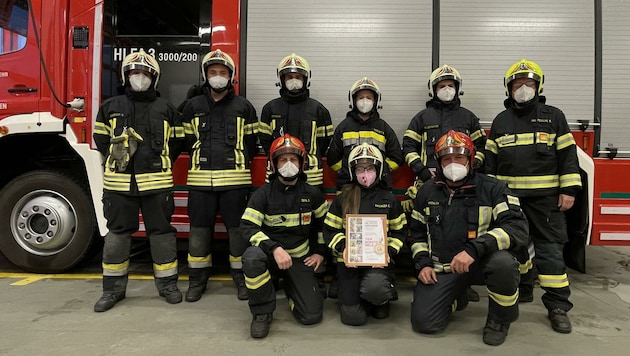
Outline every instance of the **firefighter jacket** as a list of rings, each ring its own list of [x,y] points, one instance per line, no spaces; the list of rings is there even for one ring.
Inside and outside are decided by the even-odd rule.
[[[104,190],[135,195],[153,194],[157,192],[171,189],[173,185],[172,170],[172,163],[179,155],[184,136],[178,112],[166,99],[160,98],[154,90],[143,92],[134,92],[127,88],[125,94],[112,97],[103,102],[99,109],[95,124],[93,137],[98,150],[105,157],[104,180]],[[112,152],[111,138],[120,137],[127,128],[132,128],[142,139],[134,153],[130,158],[125,170],[121,172],[111,168]]]
[[[303,178],[299,179],[295,185],[286,185],[271,176],[271,181],[258,189],[252,194],[247,207],[241,219],[242,236],[250,242],[252,246],[258,246],[268,255],[272,255],[273,250],[278,247],[282,247],[293,258],[302,258],[312,254],[319,254],[323,256],[326,251],[322,236],[322,227],[328,204],[320,190],[305,182]]]
[[[378,183],[369,188],[361,187],[361,192],[359,208],[359,214],[383,214],[387,216],[387,235],[388,251],[390,255],[390,259],[400,252],[407,236],[407,223],[406,216],[399,201],[388,189],[384,188],[382,184]],[[324,223],[324,240],[326,244],[330,249],[339,262],[343,262],[343,252],[346,246],[346,222],[345,215],[342,208],[344,199],[344,194],[342,193],[335,198],[332,203],[326,216]]]
[[[414,202],[410,225],[412,258],[418,271],[428,266],[433,268],[438,272],[450,272],[450,263],[455,255],[464,250],[477,261],[482,261],[495,251],[508,250],[523,264],[529,259],[527,248],[530,242],[528,223],[519,203],[519,199],[509,191],[505,183],[483,174],[469,174],[463,185],[453,190],[447,186],[442,175],[439,171],[437,176],[421,186]]]
[[[563,194],[574,196],[581,187],[581,180],[577,156],[577,147],[564,115],[559,109],[545,104],[545,96],[533,98],[531,103],[522,108],[516,108],[510,98],[505,103],[507,109],[499,114],[493,121],[486,145],[486,173],[506,182],[511,190],[518,196],[543,196]]]
[[[411,120],[403,138],[402,145],[405,160],[412,170],[423,182],[432,177],[429,168],[437,169],[437,163],[434,157],[434,147],[439,138],[446,134],[449,130],[453,130],[464,133],[472,139],[476,148],[475,161],[476,166],[483,164],[486,137],[475,114],[460,105],[460,100],[459,98],[449,103],[444,103],[437,99],[433,99],[427,102],[427,108],[416,114]]]
[[[365,142],[375,146],[380,149],[387,164],[384,174],[383,180],[389,182],[387,186],[391,186],[391,176],[389,176],[389,172],[396,170],[404,163],[401,147],[396,134],[387,122],[380,118],[378,112],[373,112],[372,116],[367,120],[362,120],[358,115],[356,111],[352,110],[347,113],[347,117],[336,127],[327,155],[327,163],[332,169],[338,173],[337,186],[339,188],[350,182],[347,159],[352,148]]]
[[[185,105],[182,117],[186,140],[186,147],[190,155],[190,163],[187,179],[188,188],[193,190],[222,191],[232,189],[249,188],[251,184],[250,162],[256,153],[256,137],[258,126],[255,109],[248,100],[235,94],[234,89],[230,87],[227,95],[216,103],[211,97],[208,87],[204,86],[204,94],[191,98]]]
[[[322,158],[325,154],[330,142],[333,132],[332,120],[329,111],[318,101],[308,97],[306,89],[304,94],[297,98],[284,95],[269,102],[262,109],[260,126],[258,135],[261,144],[267,155],[273,140],[285,134],[289,134],[299,138],[305,146],[307,154],[306,165],[304,170],[307,175],[309,185],[323,185],[323,171]]]

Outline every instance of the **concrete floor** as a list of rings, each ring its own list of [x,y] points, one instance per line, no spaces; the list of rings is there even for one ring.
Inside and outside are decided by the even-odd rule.
[[[623,355],[630,349],[630,248],[591,247],[587,251],[587,274],[569,271],[574,308],[570,313],[573,324],[573,333],[564,335],[553,332],[546,318],[546,312],[540,301],[541,289],[535,288],[535,302],[521,305],[520,319],[511,326],[506,344],[496,347],[485,346],[480,339],[487,308],[487,296],[483,287],[474,287],[481,293],[481,302],[471,303],[465,311],[457,312],[445,333],[433,336],[419,335],[410,329],[409,314],[413,283],[407,278],[398,284],[400,299],[392,304],[390,319],[372,320],[364,327],[351,327],[341,324],[334,300],[326,299],[324,322],[308,328],[297,324],[290,313],[284,295],[280,291],[270,335],[261,341],[249,337],[250,314],[246,302],[236,300],[233,284],[226,276],[214,278],[202,300],[196,303],[167,304],[158,296],[150,276],[143,274],[133,275],[128,287],[127,298],[110,311],[103,313],[94,313],[91,308],[102,292],[99,276],[91,273],[48,276],[11,272],[0,272],[0,355],[156,355],[199,354],[222,355],[240,354],[249,355],[432,355],[482,354],[491,355]],[[187,284],[183,275],[179,286],[185,291]]]

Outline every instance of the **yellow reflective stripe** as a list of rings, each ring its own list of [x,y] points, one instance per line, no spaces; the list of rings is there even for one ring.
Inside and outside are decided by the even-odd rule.
[[[520,201],[518,197],[511,195],[507,195],[507,198],[508,204],[518,206],[520,206]]]
[[[176,126],[175,128],[174,126],[173,134],[175,138],[184,138],[185,136],[185,132],[184,127],[180,126]]]
[[[452,272],[451,268],[450,263],[447,263],[443,264],[439,262],[434,261],[434,271],[437,273],[450,273]]]
[[[396,238],[390,237],[388,235],[387,239],[388,243],[388,247],[391,247],[394,248],[397,252],[398,250],[399,252],[403,245],[403,242],[400,240]]]
[[[482,130],[478,130],[470,134],[470,139],[474,141],[484,136],[485,136],[483,131]]]
[[[408,138],[412,139],[417,142],[420,143],[422,142],[422,138],[417,132],[413,130],[407,129],[404,134],[404,137],[408,137]]]
[[[392,171],[393,171],[399,168],[399,165],[395,162],[388,158],[385,159],[386,162],[390,167]]]
[[[318,131],[317,124],[315,121],[311,121],[311,134],[310,138],[311,144],[308,153],[309,160],[308,161],[310,165],[316,165],[318,161],[316,156],[317,152],[317,141]],[[313,157],[315,160],[314,162],[312,159]]]
[[[423,224],[426,224],[426,222],[425,218],[423,214],[414,209],[411,213],[411,218],[420,222]]]
[[[494,220],[498,220],[498,216],[502,213],[509,210],[508,204],[506,202],[502,202],[498,204],[497,204],[492,211],[492,215],[494,219]]]
[[[173,186],[173,179],[170,170],[166,172],[144,173],[135,175],[135,176],[139,191],[146,191],[156,189],[160,189],[169,188]]]
[[[230,255],[229,258],[229,264],[231,269],[242,270],[242,257],[240,256],[234,256]]]
[[[488,151],[489,151],[495,154],[495,155],[498,154],[498,149],[497,145],[493,140],[489,139],[486,141],[485,150]]]
[[[420,155],[418,153],[414,152],[410,152],[405,156],[405,160],[408,165],[411,165],[415,160],[420,159]]]
[[[373,145],[377,147],[384,152],[385,148],[386,139],[384,136],[373,131],[350,131],[342,133],[342,139],[344,147],[351,146],[359,145],[365,142]]]
[[[250,222],[258,226],[262,226],[263,218],[264,220],[264,215],[260,212],[253,208],[249,207],[247,207],[242,216],[242,219]]]
[[[106,171],[104,174],[104,189],[112,191],[123,191],[128,192],[131,188],[131,175],[129,174],[119,173]]]
[[[325,243],[325,241],[323,237],[323,231],[322,233],[321,231],[317,233],[317,243],[321,245],[324,245]]]
[[[485,154],[483,152],[477,151],[475,155],[475,159],[476,159],[483,162],[485,159]]]
[[[497,179],[504,181],[508,184],[509,188],[514,189],[534,189],[555,188],[559,187],[559,179],[558,175],[529,176],[510,176],[496,175]]]
[[[293,214],[279,214],[271,215],[265,214],[264,216],[263,223],[268,226],[283,227],[295,227],[301,225],[300,213],[295,213]]]
[[[309,241],[307,240],[303,242],[303,243],[296,247],[291,249],[285,249],[286,252],[293,258],[300,258],[308,254],[309,250]]]
[[[344,224],[344,220],[341,218],[335,215],[329,211],[326,215],[324,223],[329,226],[335,229],[342,229]]]
[[[488,206],[479,206],[478,228],[477,230],[478,236],[485,234],[490,226],[491,221],[492,221],[491,215],[492,208]]]
[[[115,264],[102,263],[103,273],[104,276],[123,276],[128,274],[129,263],[129,259],[121,263]]]
[[[539,274],[538,276],[541,287],[556,288],[563,288],[569,286],[569,281],[566,273],[561,275],[543,275]]]
[[[415,255],[421,252],[429,252],[429,244],[425,242],[417,242],[412,244],[411,249],[412,257],[413,257],[417,256]]]
[[[258,132],[259,134],[270,135],[273,133],[272,128],[269,124],[264,122],[260,122],[258,128]],[[275,119],[273,122],[275,123]]]
[[[312,212],[316,218],[320,218],[324,216],[327,213],[328,209],[328,202],[326,201],[324,201],[321,205]]]
[[[338,172],[342,167],[342,160],[341,160],[337,162],[332,165],[331,168],[332,169],[336,172]]]
[[[520,275],[525,274],[533,268],[533,262],[531,258],[530,258],[523,264],[519,264],[519,273],[522,274]]]
[[[245,135],[253,135],[258,133],[260,125],[257,123],[251,123],[247,124],[244,124],[244,131]]]
[[[256,233],[250,238],[250,243],[254,246],[259,246],[261,242],[266,240],[270,240],[270,238],[265,234],[261,231],[260,231]]]
[[[576,145],[573,135],[570,132],[565,134],[558,137],[556,143],[557,150],[561,150],[573,145]]]
[[[307,181],[309,184],[314,186],[323,185],[323,169],[317,167],[318,163],[312,166],[315,168],[311,169],[304,170],[304,172],[307,176]]]
[[[338,233],[336,234],[335,234],[331,240],[331,241],[328,246],[335,252],[335,246],[343,240],[345,239],[345,235],[342,233]]]
[[[94,129],[94,133],[109,136],[111,136],[112,129],[104,123],[102,122],[96,121],[95,124]]]
[[[206,256],[199,257],[191,256],[189,253],[187,259],[189,267],[190,268],[205,268],[212,267],[212,255],[210,254]]]
[[[172,276],[177,274],[178,270],[178,261],[176,260],[174,261],[169,263],[161,264],[153,264],[154,274],[154,276],[160,278]]]
[[[504,250],[509,249],[509,248],[511,244],[510,238],[507,232],[502,228],[495,228],[489,231],[488,230],[488,234],[495,238],[499,250]]]
[[[271,280],[271,275],[268,269],[265,272],[260,275],[256,277],[249,277],[245,276],[245,284],[248,289],[253,290],[259,289],[259,288],[263,286]]]
[[[241,185],[251,185],[251,174],[249,169],[241,170],[196,170],[192,169],[188,171],[187,185],[196,186],[205,186],[215,187]],[[195,153],[194,159],[199,160],[198,153]]]
[[[393,219],[388,220],[389,231],[390,230],[402,230],[406,224],[407,223],[406,219],[406,215],[402,212],[399,216]]]
[[[194,128],[192,123],[187,122],[183,122],[182,124],[184,132],[187,135],[194,135],[195,133]]]
[[[507,307],[512,306],[516,304],[518,300],[519,292],[517,288],[517,290],[514,294],[510,295],[504,295],[497,293],[495,293],[491,291],[486,287],[488,294],[488,296],[498,304],[504,307]]]
[[[559,179],[560,181],[560,187],[564,188],[565,187],[580,187],[582,186],[580,174],[576,173],[571,173],[573,174],[568,174],[560,175]]]

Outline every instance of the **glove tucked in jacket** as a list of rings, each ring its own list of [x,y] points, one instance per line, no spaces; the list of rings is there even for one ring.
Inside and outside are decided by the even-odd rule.
[[[131,127],[125,127],[121,135],[114,137],[110,139],[111,146],[110,147],[110,152],[109,167],[111,171],[124,172],[128,165],[131,158],[135,153],[138,147],[138,143],[143,141],[143,138]]]

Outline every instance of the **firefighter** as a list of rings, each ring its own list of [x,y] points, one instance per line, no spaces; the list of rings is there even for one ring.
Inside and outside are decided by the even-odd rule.
[[[261,144],[267,155],[272,141],[285,134],[290,134],[300,139],[305,145],[307,152],[305,171],[308,183],[321,188],[323,184],[323,167],[322,160],[328,148],[333,132],[333,126],[329,111],[318,101],[310,97],[310,90],[311,72],[309,64],[306,59],[293,53],[281,59],[277,69],[277,74],[280,97],[270,101],[262,108],[260,127],[258,135]],[[316,274],[320,290],[324,297],[328,294],[323,280],[325,271],[323,266]],[[267,174],[271,173],[269,165]]]
[[[125,93],[111,98],[102,103],[95,122],[94,138],[97,148],[104,156],[104,178],[103,207],[109,231],[105,237],[103,252],[103,295],[95,304],[94,311],[101,312],[109,310],[118,302],[125,298],[129,267],[131,235],[139,229],[139,210],[142,210],[143,220],[149,237],[155,281],[160,296],[164,297],[168,303],[174,304],[182,301],[182,295],[177,286],[178,268],[175,228],[169,223],[174,210],[173,193],[172,163],[179,153],[178,143],[183,139],[183,131],[177,111],[168,101],[158,96],[156,90],[160,75],[160,67],[154,58],[142,50],[124,57],[121,70],[122,80]]]
[[[377,147],[382,152],[385,161],[382,179],[389,190],[392,185],[391,172],[399,168],[404,162],[401,147],[396,134],[387,122],[380,117],[378,110],[380,108],[381,92],[376,82],[365,77],[353,83],[349,91],[348,97],[351,109],[344,120],[336,127],[327,155],[327,162],[338,175],[337,186],[338,191],[347,183],[351,182],[350,172],[347,165],[349,152],[355,147],[365,142]]]
[[[334,199],[326,216],[324,227],[324,239],[334,255],[338,257],[339,309],[342,323],[355,326],[364,325],[370,316],[380,320],[389,317],[390,302],[394,293],[394,276],[391,265],[392,258],[399,253],[407,234],[407,221],[400,203],[383,180],[386,163],[379,148],[364,142],[350,151],[346,162],[350,183],[345,185],[340,194]],[[383,214],[387,216],[388,266],[384,268],[366,267],[347,267],[342,257],[346,246],[345,218],[347,214]]]
[[[228,235],[231,273],[236,286],[238,299],[245,300],[247,296],[242,269],[241,256],[247,245],[241,234],[239,226],[241,216],[246,207],[251,185],[250,163],[256,152],[257,119],[255,109],[248,100],[235,94],[233,84],[236,70],[232,57],[217,48],[205,55],[202,60],[201,67],[203,81],[202,94],[189,99],[184,107],[182,119],[186,138],[186,146],[190,154],[190,164],[187,177],[187,186],[189,190],[188,205],[188,214],[190,218],[190,226],[188,260],[189,274],[189,287],[186,293],[186,301],[191,302],[199,301],[206,289],[212,264],[211,245],[216,218],[219,210]]]
[[[322,226],[328,204],[320,190],[307,183],[304,169],[308,155],[306,148],[298,138],[285,133],[271,143],[269,157],[272,173],[269,178],[270,182],[255,191],[241,220],[244,237],[251,243],[242,256],[243,266],[249,299],[249,307],[254,317],[249,328],[252,338],[265,338],[268,334],[276,304],[276,289],[273,283],[280,277],[284,277],[284,287],[291,311],[298,322],[305,325],[317,324],[322,320],[323,310],[323,297],[318,291],[314,273],[322,264],[325,247],[322,242]]]
[[[409,213],[413,208],[413,202],[419,186],[434,176],[437,165],[433,153],[436,141],[450,130],[455,130],[467,134],[474,141],[476,154],[474,168],[480,168],[483,164],[485,141],[486,141],[485,132],[481,129],[479,121],[475,114],[461,105],[460,97],[463,93],[462,88],[462,78],[459,72],[453,67],[445,64],[432,72],[427,83],[430,99],[426,104],[426,108],[415,115],[411,120],[403,138],[402,145],[405,160],[416,176],[414,184],[408,189],[402,204],[405,211]],[[479,301],[479,294],[471,288],[468,291],[468,300],[473,301]]]
[[[562,110],[545,104],[546,98],[542,95],[544,78],[542,68],[533,61],[523,59],[509,67],[504,78],[504,85],[508,98],[503,102],[506,110],[497,115],[493,122],[486,145],[486,172],[505,182],[520,199],[522,208],[528,218],[531,237],[535,248],[534,262],[541,288],[545,291],[542,300],[547,310],[552,329],[560,333],[571,333],[572,327],[567,313],[574,305],[569,301],[570,289],[563,257],[563,248],[568,239],[564,212],[573,206],[576,194],[582,188],[577,156],[577,147]],[[533,298],[533,269],[523,277],[520,288],[521,302],[531,302]]]
[[[463,310],[467,305],[466,291],[470,284],[485,284],[489,295],[488,316],[483,332],[483,342],[489,345],[499,345],[504,343],[510,324],[518,318],[518,305],[519,261],[527,261],[528,229],[526,218],[520,208],[518,198],[512,194],[504,183],[474,171],[475,147],[472,139],[463,133],[451,130],[436,142],[434,150],[438,166],[435,177],[421,186],[415,199],[410,226],[412,255],[419,280],[414,291],[411,313],[412,326],[415,331],[430,334],[439,332],[445,329],[454,310]]]

